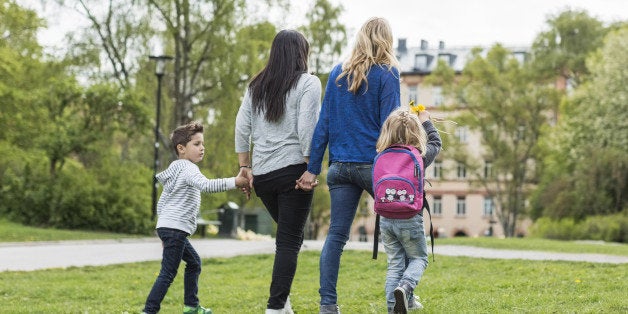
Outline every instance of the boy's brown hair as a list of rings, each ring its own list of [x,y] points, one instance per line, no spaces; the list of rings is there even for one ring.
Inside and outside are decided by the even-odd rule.
[[[190,141],[192,136],[197,133],[203,133],[203,127],[201,123],[195,122],[191,122],[191,123],[179,126],[173,132],[170,137],[172,143],[172,147],[174,150],[176,155],[178,156],[178,152],[177,147],[180,144],[184,146]]]

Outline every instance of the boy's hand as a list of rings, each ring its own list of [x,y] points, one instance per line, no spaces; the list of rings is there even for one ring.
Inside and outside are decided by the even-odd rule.
[[[253,179],[252,170],[249,168],[242,167],[244,168],[240,168],[240,171],[236,177],[236,186],[240,188],[242,192],[246,194],[248,200],[249,199],[250,199],[251,190],[253,185]]]

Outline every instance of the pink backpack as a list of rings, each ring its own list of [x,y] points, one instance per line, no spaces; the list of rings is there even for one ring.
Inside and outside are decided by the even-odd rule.
[[[434,245],[433,230],[429,205],[425,197],[424,184],[424,168],[423,159],[417,148],[409,145],[392,145],[378,154],[374,159],[373,174],[374,209],[377,214],[376,219],[373,259],[377,258],[379,228],[379,216],[395,219],[407,219],[419,214],[425,208],[430,216],[430,234],[433,260]]]
[[[424,192],[424,170],[422,157],[419,151],[415,147],[406,145],[393,145],[378,154],[374,159],[373,174],[374,209],[376,213],[386,218],[401,219],[405,219],[410,218],[421,212],[423,208]]]

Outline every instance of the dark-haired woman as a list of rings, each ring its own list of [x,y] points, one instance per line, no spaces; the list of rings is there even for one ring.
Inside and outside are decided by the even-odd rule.
[[[304,238],[304,228],[311,206],[313,194],[312,190],[295,189],[295,182],[306,171],[310,153],[310,144],[320,110],[321,94],[321,83],[317,77],[307,73],[308,65],[309,44],[302,34],[293,30],[282,30],[274,38],[267,64],[250,82],[236,118],[235,143],[241,170],[251,181],[256,194],[262,201],[277,225],[276,250],[269,296],[265,313],[293,313],[288,298],[296,269],[298,255]],[[250,152],[251,143],[254,149]]]

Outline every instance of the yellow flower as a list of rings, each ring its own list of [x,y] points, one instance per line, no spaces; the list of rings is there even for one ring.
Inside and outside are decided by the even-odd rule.
[[[420,104],[414,105],[414,101],[412,101],[409,103],[410,111],[417,114],[426,109],[424,105]]]

